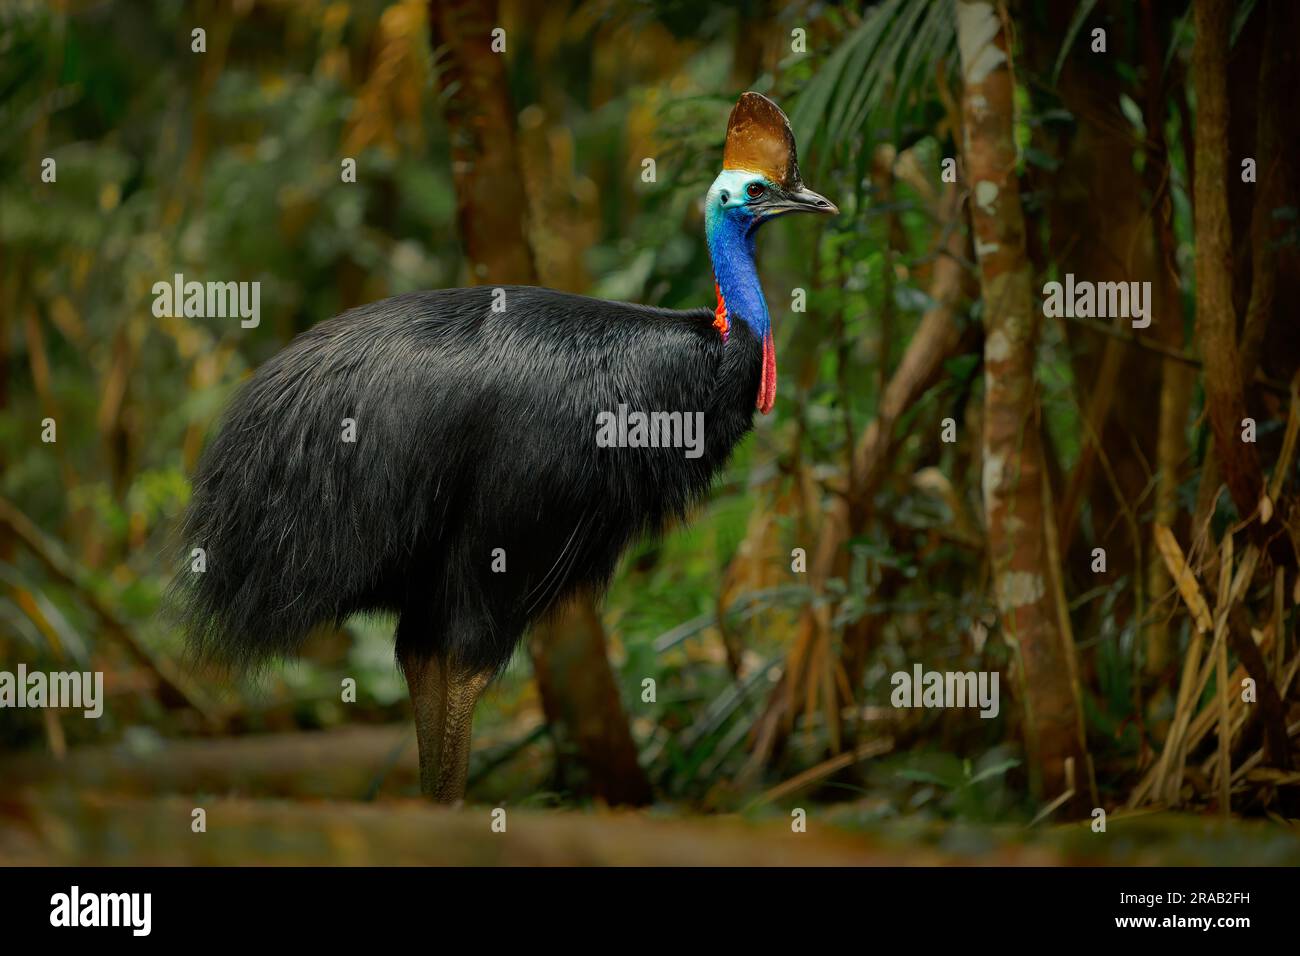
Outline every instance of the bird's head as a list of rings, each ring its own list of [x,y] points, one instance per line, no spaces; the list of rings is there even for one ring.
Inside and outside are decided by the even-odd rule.
[[[730,114],[723,159],[723,169],[710,188],[706,201],[706,225],[711,235],[734,224],[747,234],[763,222],[789,212],[838,213],[837,207],[827,199],[803,185],[798,166],[796,145],[789,121],[781,109],[767,97],[755,92],[745,92]]]
[[[770,318],[754,264],[754,234],[760,224],[789,212],[838,213],[834,203],[803,185],[799,170],[794,136],[786,115],[770,99],[756,92],[745,92],[733,108],[728,125],[722,170],[707,194],[705,214],[706,232],[718,296],[714,324],[726,342],[734,318],[744,322],[762,345],[762,368],[757,406],[764,414],[770,412],[775,402],[776,360]]]

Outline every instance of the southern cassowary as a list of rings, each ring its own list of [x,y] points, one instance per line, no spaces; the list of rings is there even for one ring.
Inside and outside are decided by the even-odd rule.
[[[396,655],[409,687],[416,722],[423,791],[446,803],[464,797],[473,707],[487,681],[506,664],[528,626],[578,588],[605,586],[629,542],[685,515],[752,425],[754,411],[770,412],[775,397],[776,365],[770,317],[754,265],[754,234],[761,223],[790,211],[836,213],[835,205],[802,185],[792,131],[783,112],[767,98],[752,91],[742,96],[730,115],[722,171],[707,192],[705,222],[717,293],[717,308],[679,312],[526,287],[452,289],[401,295],[346,312],[298,336],[244,384],[199,462],[183,530],[184,549],[204,548],[207,570],[182,569],[173,586],[173,603],[196,651],[240,666],[292,653],[313,629],[365,610],[397,612]],[[703,444],[696,449],[597,442],[598,421],[618,409],[703,415]]]

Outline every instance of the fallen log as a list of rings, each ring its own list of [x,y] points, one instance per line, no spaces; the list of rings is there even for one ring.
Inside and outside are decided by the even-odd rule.
[[[453,811],[415,799],[371,804],[182,798],[64,797],[53,800],[32,795],[21,839],[0,824],[0,845],[19,850],[11,862],[62,865],[429,865],[552,866],[556,865],[741,866],[800,865],[814,866],[936,864],[950,856],[928,848],[881,848],[873,838],[816,824],[815,813],[808,832],[794,833],[787,818],[753,824],[734,818],[667,820],[626,811],[555,812],[476,805]],[[204,809],[206,832],[192,832],[195,807]]]
[[[324,731],[278,733],[240,737],[163,740],[144,749],[117,744],[74,749],[62,760],[44,753],[23,753],[0,760],[0,778],[9,786],[108,792],[131,795],[150,795],[205,793],[357,799],[378,792],[397,794],[418,792],[418,762],[412,729],[406,724],[350,727]]]

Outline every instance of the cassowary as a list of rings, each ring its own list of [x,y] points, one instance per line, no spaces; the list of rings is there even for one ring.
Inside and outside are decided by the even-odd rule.
[[[293,652],[313,629],[364,611],[396,612],[396,656],[409,688],[416,722],[422,791],[445,803],[464,797],[473,707],[485,684],[505,665],[528,626],[576,590],[606,586],[624,549],[640,535],[658,532],[704,494],[759,410],[767,414],[775,402],[776,362],[770,317],[754,263],[756,227],[787,212],[836,213],[835,205],[802,185],[790,122],[771,100],[752,92],[743,94],[729,117],[722,171],[707,192],[705,222],[717,293],[716,310],[673,311],[528,287],[454,289],[401,295],[348,311],[303,333],[261,367],[239,391],[198,465],[183,529],[184,549],[204,548],[206,571],[181,570],[173,586],[173,604],[196,652],[245,667]],[[698,448],[664,447],[672,442],[598,441],[598,424],[627,411],[703,416],[703,439]]]

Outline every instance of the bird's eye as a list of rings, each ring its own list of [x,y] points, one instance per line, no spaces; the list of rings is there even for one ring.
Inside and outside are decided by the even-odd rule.
[[[763,195],[765,191],[765,187],[762,183],[754,182],[748,185],[746,189],[747,196],[751,199],[757,199]]]
[[[730,196],[728,191],[723,190],[720,195],[720,200],[722,205],[726,205],[729,201]]]

